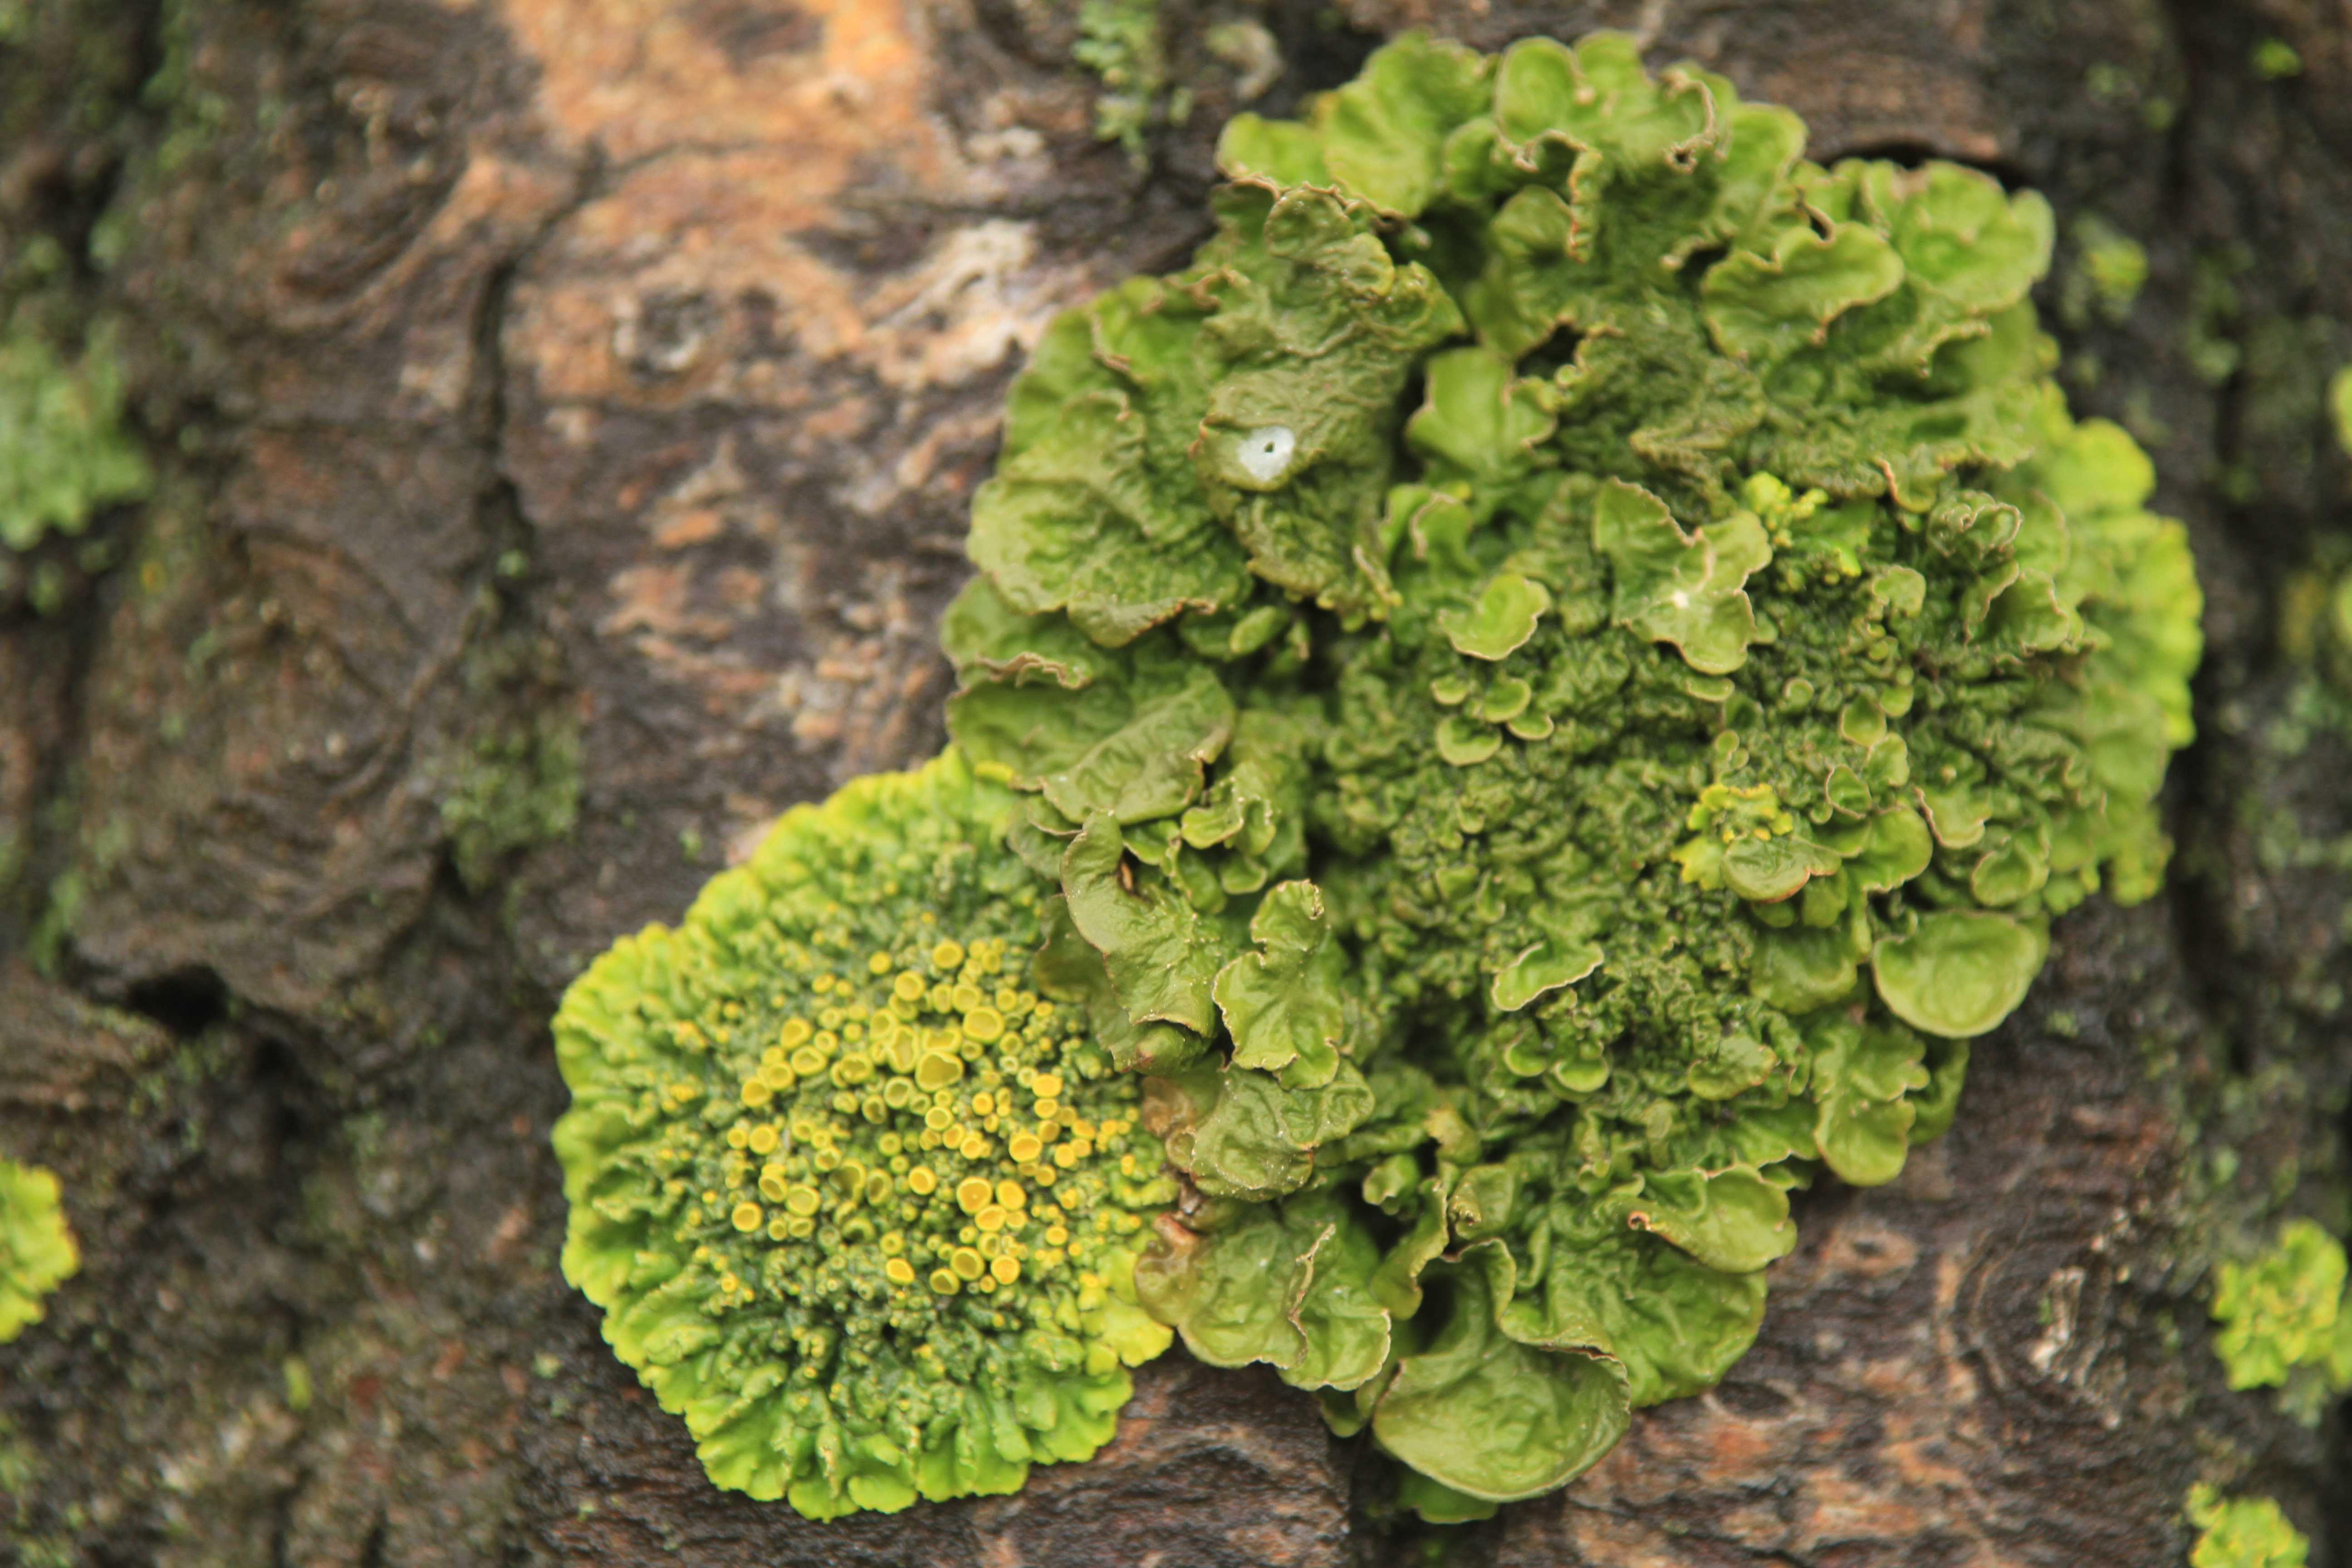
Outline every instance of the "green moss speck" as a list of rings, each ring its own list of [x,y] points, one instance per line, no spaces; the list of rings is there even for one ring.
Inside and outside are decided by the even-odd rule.
[[[52,976],[87,896],[87,882],[79,868],[69,867],[52,879],[39,911],[27,936],[26,953],[38,973]]]
[[[194,64],[197,47],[189,0],[164,0],[160,10],[162,57],[155,71],[141,89],[142,105],[166,115],[165,131],[155,153],[155,173],[167,178],[180,172],[203,153],[228,121],[229,103],[223,95],[203,85]],[[93,234],[92,247],[103,265],[111,251]]]
[[[288,1408],[298,1415],[308,1411],[314,1398],[314,1384],[307,1363],[300,1356],[288,1356],[282,1362],[281,1370],[285,1399]]]
[[[2060,315],[2070,326],[2080,328],[2096,316],[2114,325],[2127,319],[2148,277],[2146,247],[2106,220],[2087,213],[2076,220],[2069,231],[2074,256],[2060,288]]]
[[[492,628],[468,654],[462,677],[470,727],[452,740],[433,770],[441,783],[440,816],[458,876],[469,889],[479,893],[492,888],[519,852],[566,837],[575,826],[582,791],[582,729],[577,709],[561,679],[561,654],[552,643],[519,632],[494,629],[506,608],[495,593],[483,594],[478,622]],[[498,578],[509,581],[526,568],[518,551],[508,551],[493,567]]]
[[[541,712],[514,729],[496,730],[474,739],[439,809],[459,875],[468,888],[479,891],[492,885],[507,858],[517,850],[566,837],[576,823],[581,789],[581,742],[577,722],[562,712]]]
[[[0,1506],[8,1509],[6,1518],[0,1518],[0,1548],[12,1553],[6,1560],[24,1568],[75,1568],[82,1560],[70,1538],[34,1529],[40,1469],[37,1452],[5,1416],[0,1416]]]
[[[2235,374],[2244,355],[2241,342],[2242,299],[2235,280],[2252,262],[2241,247],[2200,252],[2192,265],[2189,309],[2182,325],[2183,346],[2194,373],[2210,384],[2220,385]]]
[[[0,1497],[15,1500],[17,1514],[16,1524],[23,1524],[23,1513],[29,1500],[37,1471],[32,1451],[18,1435],[12,1422],[0,1415]]]
[[[2084,89],[2095,101],[2104,104],[2126,102],[2137,96],[2137,84],[2131,74],[2124,67],[2109,61],[2099,61],[2087,68],[2084,74]]]
[[[2299,52],[2283,38],[2273,36],[2259,40],[2249,58],[2253,72],[2263,79],[2274,81],[2298,77],[2304,69],[2304,63]]]

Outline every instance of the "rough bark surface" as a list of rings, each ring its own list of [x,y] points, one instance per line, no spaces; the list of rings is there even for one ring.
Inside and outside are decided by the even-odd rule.
[[[0,1561],[104,1564],[1339,1564],[1437,1560],[1553,1568],[2179,1563],[2192,1478],[2277,1496],[2328,1564],[2352,1562],[2352,1485],[2340,1411],[2313,1429],[2222,1384],[2202,1305],[2215,1241],[2296,1211],[2343,1218],[2347,859],[2274,851],[2352,829],[2343,742],[2265,743],[2302,675],[2273,629],[2295,572],[2331,565],[2352,474],[2326,439],[2318,385],[2352,347],[2352,17],[2336,0],[1169,1],[1173,71],[1194,102],[1139,166],[1094,136],[1095,81],[1070,63],[1075,5],[1005,0],[38,0],[0,32],[0,247],[53,238],[69,265],[33,282],[0,268],[0,306],[122,327],[156,493],[100,520],[115,563],[74,553],[58,604],[0,603],[0,830],[19,853],[0,897],[0,1152],[55,1166],[89,1262],[0,1365]],[[2143,240],[2151,282],[2125,320],[2063,309],[2070,245],[2044,300],[2081,406],[2125,420],[2158,458],[2162,506],[2189,521],[2210,601],[2198,745],[2177,763],[2170,804],[2181,853],[2168,899],[2068,917],[2028,1007],[1980,1047],[1957,1127],[1889,1189],[1811,1193],[1756,1350],[1715,1394],[1644,1413],[1625,1445],[1569,1490],[1437,1537],[1389,1518],[1390,1472],[1270,1376],[1156,1363],[1103,1456],[1041,1471],[1020,1495],[820,1525],[713,1489],[555,1269],[564,1215],[547,1130],[564,1102],[544,1026],[561,987],[615,934],[676,912],[784,805],[935,749],[948,677],[932,642],[1006,383],[1052,313],[1130,271],[1171,266],[1200,236],[1215,126],[1261,84],[1199,45],[1210,20],[1259,19],[1284,68],[1250,103],[1280,113],[1412,25],[1479,44],[1623,26],[1806,116],[1813,152],[1965,159]],[[2298,50],[2301,75],[2268,80],[2247,63],[2265,37]]]

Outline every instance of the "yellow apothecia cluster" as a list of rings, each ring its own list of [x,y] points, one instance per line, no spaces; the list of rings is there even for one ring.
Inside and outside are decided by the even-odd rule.
[[[953,752],[913,773],[862,778],[823,805],[788,813],[748,865],[715,879],[676,931],[656,926],[617,943],[573,985],[555,1023],[557,1052],[574,1100],[554,1132],[571,1207],[565,1271],[604,1312],[606,1340],[692,1432],[713,1480],[820,1516],[1017,1487],[1031,1462],[1085,1458],[1110,1437],[1133,1365],[1163,1349],[1171,1336],[1135,1305],[1131,1269],[1150,1217],[1176,1194],[1157,1142],[1136,1126],[1139,1085],[1089,1038],[1080,1006],[1041,995],[1029,978],[1053,893],[1005,845],[1012,793],[977,779]]]
[[[719,1028],[731,1048],[714,1056],[712,1079],[678,1079],[665,1090],[676,1131],[657,1154],[680,1191],[695,1194],[674,1234],[715,1268],[728,1306],[749,1304],[765,1292],[844,1304],[876,1300],[877,1283],[899,1306],[926,1310],[928,1297],[993,1296],[1028,1274],[1071,1272],[1084,1302],[1103,1286],[1087,1268],[1097,1250],[1137,1234],[1144,1221],[1129,1207],[1105,1203],[1104,1178],[1149,1176],[1160,1163],[1156,1143],[1133,1139],[1133,1080],[1115,1076],[1091,1086],[1065,1068],[1065,1052],[1086,1037],[1080,1018],[1013,981],[1004,939],[930,938],[937,921],[924,910],[908,950],[872,952],[858,975],[816,974],[802,996],[769,998],[782,1021],[769,1037],[742,1026],[741,1004],[722,1004]],[[1013,1318],[1028,1315],[1011,1291],[1002,1292]],[[713,1092],[732,1103],[704,1110]]]

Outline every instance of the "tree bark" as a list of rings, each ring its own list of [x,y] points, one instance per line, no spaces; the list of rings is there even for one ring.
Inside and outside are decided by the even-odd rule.
[[[2274,625],[2301,574],[2344,566],[2347,460],[2329,442],[2318,389],[2352,342],[2352,18],[2336,0],[1166,0],[1169,79],[1139,161],[1094,133],[1097,82],[1072,64],[1076,5],[1024,0],[39,0],[0,22],[0,243],[56,242],[62,269],[0,264],[0,304],[65,340],[113,323],[158,480],[55,560],[62,597],[0,603],[0,831],[20,852],[0,900],[0,1152],[56,1168],[87,1263],[0,1361],[0,1561],[44,1563],[1342,1564],[1433,1560],[1559,1568],[2179,1563],[2192,1479],[2277,1497],[2326,1563],[2352,1563],[2352,1482],[2340,1410],[2313,1429],[2224,1384],[2206,1315],[2210,1260],[2297,1212],[2344,1223],[2346,858],[2278,852],[2352,830],[2342,738],[2279,739],[2309,669],[2279,655]],[[1100,1458],[1039,1470],[1020,1494],[820,1524],[714,1489],[556,1269],[565,1214],[547,1131],[565,1102],[545,1028],[562,986],[617,934],[677,913],[782,806],[936,750],[949,677],[933,641],[1009,379],[1051,315],[1129,272],[1171,267],[1202,234],[1215,127],[1242,106],[1284,113],[1413,25],[1478,44],[1624,26],[1805,116],[1819,161],[1852,153],[1966,160],[2141,240],[2150,281],[2119,321],[2069,300],[2070,240],[2042,299],[2078,408],[2126,422],[2158,458],[2162,508],[2189,521],[2209,603],[2197,744],[2173,764],[2174,879],[2162,900],[2067,916],[2028,1005],[1979,1048],[1956,1128],[1887,1189],[1807,1194],[1757,1347],[1717,1392],[1642,1413],[1622,1447],[1566,1491],[1442,1533],[1392,1518],[1392,1472],[1268,1375],[1157,1362]],[[1209,48],[1211,23],[1259,22],[1281,72]],[[2272,80],[2248,63],[2266,37],[2297,51],[2301,74]]]

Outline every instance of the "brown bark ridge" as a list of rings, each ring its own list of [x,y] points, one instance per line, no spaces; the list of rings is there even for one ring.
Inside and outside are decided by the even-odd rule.
[[[2192,1478],[2279,1498],[2326,1563],[2352,1561],[2341,1412],[2312,1428],[2223,1385],[2203,1308],[2209,1261],[2292,1211],[2343,1220],[2345,857],[2278,852],[2352,828],[2341,740],[2273,742],[2298,687],[2271,626],[2298,571],[2343,564],[2332,518],[2351,491],[2317,389],[2352,339],[2352,21],[2326,0],[1165,0],[1171,77],[1192,108],[1150,128],[1141,164],[1093,134],[1097,84],[1071,63],[1076,5],[1021,0],[63,0],[0,9],[0,242],[55,241],[63,269],[0,269],[0,302],[65,331],[118,326],[159,480],[62,563],[61,601],[0,603],[0,1152],[55,1166],[89,1262],[0,1368],[0,1560],[34,1564],[1336,1564],[1443,1561],[1560,1568],[2179,1563]],[[1268,1375],[1156,1363],[1102,1457],[1040,1471],[1021,1494],[818,1525],[713,1489],[555,1268],[564,1212],[546,1133],[563,1103],[544,1025],[561,986],[617,933],[670,917],[783,805],[934,749],[948,678],[932,642],[1007,381],[1051,314],[1129,271],[1171,266],[1199,236],[1215,124],[1245,102],[1280,113],[1412,25],[1479,44],[1623,26],[1806,116],[1815,153],[1963,158],[2142,240],[2151,281],[2127,313],[2067,308],[2071,241],[2044,298],[2080,406],[2126,420],[2158,457],[2164,506],[2189,520],[2210,600],[2199,744],[2175,766],[2176,879],[2162,900],[2069,916],[2028,1007],[1980,1048],[1957,1128],[1889,1189],[1809,1194],[1757,1348],[1717,1392],[1644,1413],[1618,1451],[1564,1493],[1424,1535],[1389,1517],[1390,1473]],[[1268,53],[1205,46],[1213,22],[1255,22]],[[2251,68],[2265,37],[2296,50],[2298,76]]]

